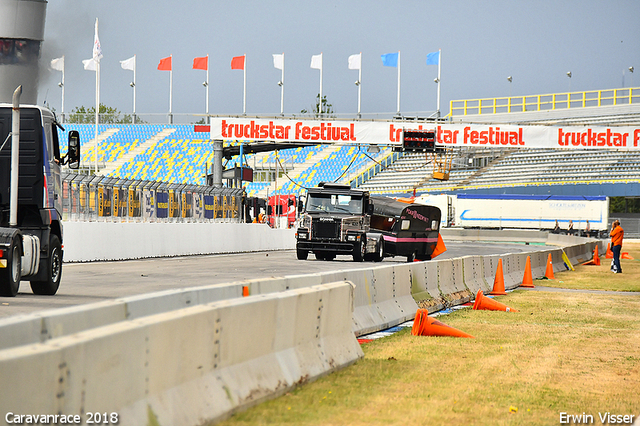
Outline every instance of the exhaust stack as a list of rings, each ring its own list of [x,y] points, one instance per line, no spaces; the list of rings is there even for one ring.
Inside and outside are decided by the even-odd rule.
[[[15,90],[13,94],[12,117],[12,138],[11,161],[10,197],[10,216],[9,225],[12,227],[17,227],[18,197],[19,165],[20,124],[20,99],[22,92],[22,86],[20,85]]]

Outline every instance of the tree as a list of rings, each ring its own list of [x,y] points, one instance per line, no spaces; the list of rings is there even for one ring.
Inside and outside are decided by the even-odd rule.
[[[309,114],[316,118],[324,117],[335,118],[334,112],[331,104],[328,103],[326,95],[324,95],[320,100],[320,93],[316,97],[316,101],[315,106],[311,108],[311,113],[306,109],[301,110],[301,114]]]
[[[126,114],[121,117],[121,113],[116,108],[108,107],[101,103],[99,107],[99,124],[129,124],[133,123],[131,115]],[[81,123],[88,124],[95,123],[95,107],[85,108],[84,105],[73,109],[67,120],[68,123]],[[135,120],[138,122],[141,120]]]

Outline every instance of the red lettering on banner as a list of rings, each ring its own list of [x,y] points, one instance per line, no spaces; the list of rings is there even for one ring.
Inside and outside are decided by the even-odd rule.
[[[453,131],[449,130],[442,130],[441,126],[437,126],[437,141],[439,145],[446,144],[457,144],[457,138],[459,131],[457,130]]]
[[[608,127],[605,132],[595,132],[591,129],[589,129],[585,132],[565,132],[562,128],[558,128],[558,146],[564,146],[587,147],[601,147],[605,146],[626,147],[627,143],[628,133],[623,133],[613,132]]]
[[[494,128],[490,126],[488,130],[482,131],[471,130],[471,127],[465,127],[463,131],[463,144],[498,145],[525,145],[525,142],[523,138],[523,128],[518,128],[518,131],[501,131],[499,127]],[[453,143],[456,143],[457,135],[457,130],[452,136]],[[446,142],[446,129],[445,132],[445,144]]]
[[[640,140],[640,129],[636,129],[635,131],[634,129],[634,147],[637,147]]]
[[[390,124],[389,141],[392,142],[400,142],[400,135],[402,131],[402,128],[395,128],[393,124]]]

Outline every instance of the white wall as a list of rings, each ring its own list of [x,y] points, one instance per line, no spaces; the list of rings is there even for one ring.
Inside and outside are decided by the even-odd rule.
[[[223,223],[123,223],[101,222],[64,222],[63,227],[64,261],[69,262],[134,259],[152,257],[162,257],[201,254],[228,253],[290,249],[295,248],[295,229],[272,229],[265,224]]]

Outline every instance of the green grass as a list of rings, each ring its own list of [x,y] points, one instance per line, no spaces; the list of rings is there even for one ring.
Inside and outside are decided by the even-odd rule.
[[[572,414],[590,413],[599,425],[598,412],[640,415],[640,296],[610,295],[518,290],[497,299],[509,306],[518,309],[519,313],[461,310],[439,318],[443,322],[473,335],[475,339],[412,336],[409,329],[364,345],[365,358],[352,366],[297,389],[275,400],[266,402],[234,416],[222,425],[488,425],[540,425],[559,424],[560,411]],[[622,274],[612,274],[607,267],[579,267],[576,272],[557,273],[555,281],[534,281],[535,284],[596,288],[598,280],[602,289],[630,290],[639,286],[634,274],[640,272],[640,262],[625,261]],[[588,281],[583,276],[595,273]]]

